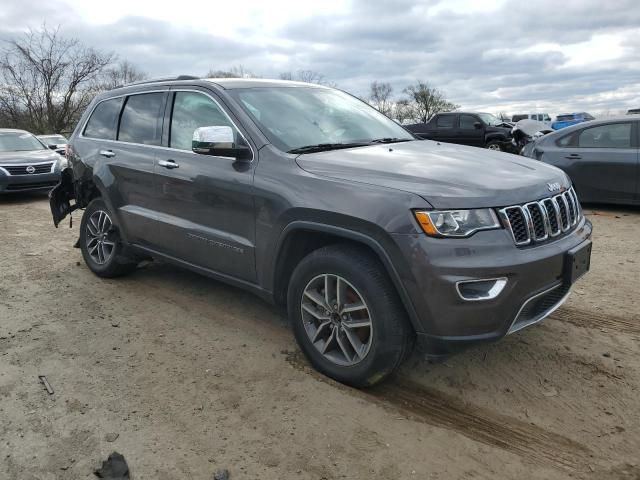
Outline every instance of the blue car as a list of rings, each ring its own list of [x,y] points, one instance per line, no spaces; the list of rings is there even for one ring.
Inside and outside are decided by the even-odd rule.
[[[551,125],[551,129],[557,130],[573,125],[587,121],[594,120],[595,118],[589,114],[585,112],[577,112],[579,113],[564,114],[558,115],[555,121]]]

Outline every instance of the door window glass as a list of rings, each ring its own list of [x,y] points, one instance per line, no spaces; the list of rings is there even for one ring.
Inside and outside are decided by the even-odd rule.
[[[162,119],[164,112],[164,103],[165,93],[154,93],[133,95],[128,98],[123,111],[118,136],[118,140],[127,142],[151,145],[161,145],[161,137]]]
[[[453,128],[454,120],[454,116],[452,115],[441,115],[437,117],[437,128],[441,129],[448,128]]]
[[[234,138],[237,134],[233,125],[220,108],[209,96],[195,92],[177,92],[175,95],[172,114],[170,134],[170,147],[183,150],[192,150],[192,145],[193,133],[197,128],[211,126],[231,126],[234,132]]]
[[[631,148],[631,123],[616,123],[614,124],[602,125],[582,130],[578,139],[578,146],[582,148]]]
[[[116,136],[117,120],[122,104],[123,98],[113,98],[115,99],[106,100],[98,104],[94,110],[85,128],[83,135],[87,137],[99,139],[115,140]]]
[[[472,130],[475,129],[475,125],[478,121],[479,120],[470,115],[460,115],[460,129]]]

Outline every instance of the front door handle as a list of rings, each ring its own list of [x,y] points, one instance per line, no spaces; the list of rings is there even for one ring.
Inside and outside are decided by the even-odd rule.
[[[583,158],[578,154],[574,153],[572,154],[570,154],[564,158],[572,160],[576,159],[580,159]]]
[[[170,160],[160,160],[158,161],[158,165],[164,167],[168,169],[172,169],[180,167],[178,166],[180,165],[173,160],[169,159]]]
[[[99,153],[100,155],[105,157],[110,158],[114,157],[117,154],[111,150],[100,150]]]

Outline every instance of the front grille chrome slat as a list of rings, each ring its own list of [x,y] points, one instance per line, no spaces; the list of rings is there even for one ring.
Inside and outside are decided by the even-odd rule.
[[[568,231],[579,223],[582,217],[581,208],[575,190],[571,188],[563,193],[537,201],[524,204],[511,206],[500,209],[499,213],[505,226],[511,234],[516,245],[523,246],[548,240]]]

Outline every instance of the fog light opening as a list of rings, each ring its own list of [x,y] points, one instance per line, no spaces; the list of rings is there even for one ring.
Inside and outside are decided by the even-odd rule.
[[[460,281],[456,283],[456,290],[461,298],[466,301],[483,301],[495,299],[503,290],[507,283],[507,278],[501,277],[501,278]]]

